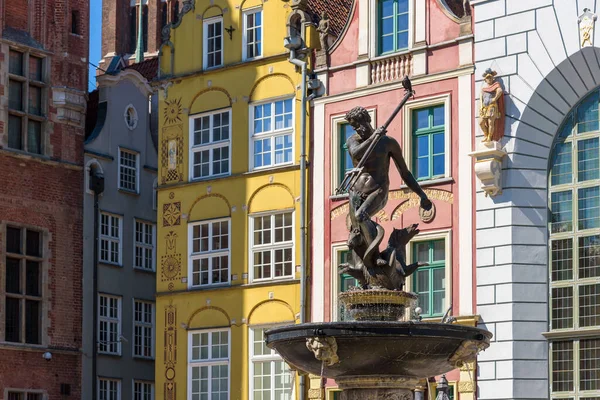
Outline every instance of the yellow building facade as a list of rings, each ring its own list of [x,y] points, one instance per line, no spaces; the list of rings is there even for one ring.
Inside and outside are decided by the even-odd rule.
[[[159,158],[156,329],[156,399],[176,400],[191,399],[293,399],[298,397],[300,380],[274,352],[264,346],[263,331],[269,327],[299,322],[301,318],[302,212],[301,186],[302,76],[299,69],[289,61],[290,53],[284,46],[284,39],[300,27],[303,47],[310,48],[315,29],[304,1],[291,2],[248,0],[239,2],[224,0],[185,0],[179,10],[178,19],[164,29],[160,54],[159,107]]]

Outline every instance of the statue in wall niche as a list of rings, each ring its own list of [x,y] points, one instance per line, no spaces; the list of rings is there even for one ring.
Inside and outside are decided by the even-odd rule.
[[[386,135],[387,127],[413,93],[409,78],[405,77],[402,83],[406,91],[404,98],[384,125],[376,130],[371,126],[371,118],[367,110],[360,106],[353,108],[344,117],[356,132],[346,142],[354,168],[347,173],[337,193],[349,192],[349,213],[347,217],[347,226],[349,230],[348,247],[352,251],[348,263],[340,265],[340,273],[346,273],[358,279],[363,288],[383,288],[393,290],[401,290],[404,284],[405,278],[415,271],[422,264],[416,263],[407,266],[405,254],[405,245],[419,232],[416,224],[404,229],[394,229],[386,249],[380,252],[379,246],[383,239],[384,229],[372,219],[387,203],[390,183],[388,175],[391,161],[395,164],[405,184],[420,197],[420,204],[423,209],[430,210],[433,205],[408,168],[403,157],[401,148],[395,139]]]
[[[479,111],[480,121],[479,123],[484,135],[483,142],[499,141],[504,135],[504,124],[505,112],[503,90],[500,84],[496,79],[497,72],[488,68],[483,75],[485,82],[482,87],[481,91],[480,100],[481,105]]]
[[[329,50],[328,37],[330,26],[329,19],[327,14],[324,10],[321,15],[321,18],[318,25],[317,30],[319,33],[320,44],[321,46],[321,50],[326,52]]]

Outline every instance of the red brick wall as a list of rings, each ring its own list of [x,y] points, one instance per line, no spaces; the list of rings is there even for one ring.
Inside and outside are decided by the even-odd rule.
[[[49,239],[46,245],[48,258],[47,279],[44,283],[47,313],[45,317],[47,330],[42,333],[47,337],[48,348],[31,351],[0,345],[0,400],[5,387],[47,390],[50,400],[64,399],[59,395],[60,383],[69,383],[72,389],[71,399],[80,399],[79,394],[81,378],[81,356],[78,352],[82,344],[82,208],[83,196],[82,170],[62,165],[50,165],[37,161],[0,153],[0,170],[5,171],[0,177],[0,186],[3,194],[0,198],[0,216],[3,223],[34,226],[49,233]],[[0,237],[0,272],[3,268],[5,259],[1,255],[5,247],[4,238]],[[46,350],[53,353],[52,361],[44,361],[41,356]],[[69,351],[64,354],[55,353],[53,347]]]
[[[4,3],[5,16],[4,14],[5,22],[5,26],[10,26],[16,29],[24,30],[28,30],[28,15],[29,11],[27,7],[24,7],[22,2],[17,1],[5,0]]]
[[[131,39],[131,21],[130,17],[131,5],[131,0],[103,0],[102,11],[103,15],[101,56],[105,60],[100,67],[105,69],[110,63],[111,57],[104,58],[105,55],[115,53],[118,55],[130,54]],[[147,0],[148,12],[148,37],[147,52],[152,54],[158,52],[161,44],[162,14],[162,4],[161,0]],[[140,0],[135,0],[138,4]]]
[[[47,278],[44,284],[46,328],[43,333],[48,347],[20,347],[0,342],[0,400],[4,400],[4,388],[27,389],[41,389],[47,392],[49,400],[81,400],[82,320],[83,144],[84,126],[67,125],[57,117],[57,107],[52,101],[52,87],[65,87],[78,91],[84,96],[88,79],[89,0],[32,0],[28,1],[0,0],[0,10],[4,10],[4,26],[26,31],[49,52],[49,77],[47,95],[47,111],[48,123],[44,124],[44,137],[46,141],[46,158],[19,155],[5,148],[0,151],[0,224],[10,223],[37,227],[48,232],[48,258]],[[79,11],[79,35],[71,34],[71,11]],[[0,135],[6,134],[6,113],[0,108]],[[4,238],[0,237],[0,274],[4,271]],[[71,385],[71,396],[63,396],[59,392],[62,383]],[[0,49],[0,70],[6,71],[8,58]],[[53,354],[52,361],[46,361],[41,357],[47,350]],[[1,101],[6,104],[7,91],[0,87]],[[3,303],[0,299],[0,322],[3,314]]]

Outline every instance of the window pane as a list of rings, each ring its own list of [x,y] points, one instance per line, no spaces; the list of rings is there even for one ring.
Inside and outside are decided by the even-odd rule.
[[[21,254],[21,229],[11,227],[7,227],[6,250],[11,253]]]
[[[568,191],[551,193],[551,233],[567,232],[572,230],[572,191]]]
[[[445,117],[445,106],[438,106],[433,109],[433,125],[436,126],[442,126],[444,125]]]
[[[422,129],[426,129],[429,128],[429,109],[420,109],[422,110],[418,110],[414,111],[413,124],[415,124],[414,129],[418,130]]]
[[[9,73],[11,74],[23,76],[23,53],[18,52],[16,51],[10,50],[9,55]]]
[[[406,31],[404,32],[398,33],[397,38],[397,50],[406,49],[408,46],[408,32]],[[408,23],[407,18],[406,19],[405,23],[407,24]]]
[[[37,81],[42,81],[42,59],[37,57],[31,56],[29,56],[29,79],[31,79]]]
[[[600,158],[599,138],[594,138],[592,139],[582,140],[578,142],[578,180],[579,182],[600,178]]]
[[[9,80],[9,109],[21,111],[23,110],[23,85],[20,81]]]
[[[579,278],[583,279],[595,277],[600,277],[600,235],[594,235],[596,236],[580,237],[579,240]]]
[[[40,310],[41,302],[33,300],[26,300],[26,313],[25,317],[26,327],[26,343],[37,344],[41,343],[40,340],[40,318],[41,320]]]
[[[6,280],[5,287],[7,293],[20,294],[21,292],[20,264],[20,260],[6,257]]]
[[[564,287],[562,288],[552,288],[552,329],[556,329],[573,328],[573,287]]]
[[[566,143],[560,143],[555,146],[553,156],[551,174],[551,184],[556,185],[570,183],[572,180],[572,145],[571,141]]]
[[[573,244],[572,239],[565,239],[561,240],[554,240],[551,245],[552,247],[551,253],[552,263],[552,268],[551,273],[553,282],[565,280],[569,280],[573,278]]]
[[[36,231],[28,230],[26,232],[26,254],[31,256],[40,257],[41,255],[41,245],[40,241],[41,237],[40,232]]]
[[[433,154],[443,154],[445,149],[444,148],[445,143],[444,142],[444,133],[433,134]]]
[[[433,276],[433,306],[433,314],[442,314],[445,310],[444,311],[445,293],[445,268],[437,268],[432,270]]]
[[[578,213],[578,218],[579,222],[578,227],[580,230],[600,227],[600,186],[585,188],[578,189],[578,193],[579,199],[578,204],[579,208]]]
[[[566,342],[552,342],[552,390],[555,392],[572,391],[574,388],[574,375],[573,346],[573,342],[568,341]]]
[[[580,327],[588,327],[600,325],[600,284],[596,284],[592,285],[583,285],[579,286],[579,321]]]
[[[29,86],[29,104],[28,108],[30,114],[41,115],[42,92],[41,88],[34,86]]]
[[[41,296],[41,287],[40,289],[41,282],[40,271],[41,273],[40,263],[31,261],[27,261],[26,266],[26,280],[25,284],[26,288],[26,295],[33,296]]]
[[[445,259],[445,241],[443,240],[437,240],[433,242],[433,257],[432,262],[444,261]]]
[[[30,119],[28,123],[27,150],[28,152],[37,154],[41,154],[41,132],[42,122],[34,121]]]
[[[586,98],[580,105],[577,110],[578,129],[578,133],[582,133],[591,131],[595,131],[599,129],[598,124],[598,91],[594,91],[591,95]]]
[[[600,390],[600,339],[588,339],[586,340],[580,340],[580,390]]]
[[[21,312],[20,311],[20,301],[17,299],[6,297],[5,300],[5,340],[8,342],[19,342],[20,340]]]

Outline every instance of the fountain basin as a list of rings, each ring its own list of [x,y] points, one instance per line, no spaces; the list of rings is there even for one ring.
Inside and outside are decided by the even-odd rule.
[[[391,382],[395,380],[415,381],[424,378],[443,374],[475,359],[477,354],[488,347],[492,336],[490,332],[477,328],[450,324],[413,322],[415,321],[399,322],[352,321],[354,322],[312,323],[292,325],[270,329],[265,333],[267,346],[277,351],[291,367],[308,373],[336,379],[340,386],[354,387],[361,380],[360,386],[364,387],[372,377],[374,386],[379,386],[387,380]],[[313,350],[315,340],[323,344],[320,354],[316,354],[307,347],[307,339],[311,340]]]
[[[343,292],[338,295],[338,301],[342,304],[352,320],[361,321],[409,321],[412,317],[412,312],[416,306],[418,295],[410,292],[382,289],[369,289],[361,290],[351,290]]]

